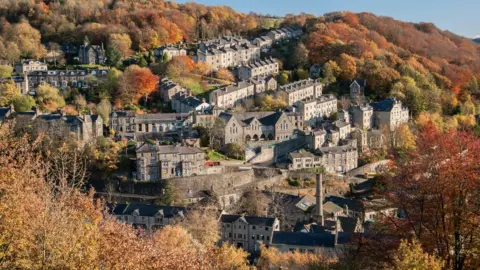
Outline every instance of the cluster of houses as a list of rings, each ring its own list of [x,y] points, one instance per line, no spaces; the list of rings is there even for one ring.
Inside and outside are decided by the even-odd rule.
[[[220,242],[234,245],[254,255],[259,253],[261,245],[275,248],[282,252],[291,252],[296,251],[306,253],[320,254],[327,257],[333,257],[338,256],[338,252],[349,246],[353,237],[368,233],[370,224],[381,217],[395,218],[401,215],[400,211],[383,198],[359,199],[336,196],[329,196],[325,198],[325,190],[322,176],[317,174],[316,187],[317,191],[314,195],[308,194],[301,196],[286,196],[280,204],[283,210],[283,225],[278,218],[272,217],[239,215],[237,214],[219,213],[219,230],[221,238]],[[141,205],[137,204],[118,204],[111,207],[111,213],[121,221],[134,226],[152,230],[174,224],[182,223],[189,212],[189,208],[181,207]]]

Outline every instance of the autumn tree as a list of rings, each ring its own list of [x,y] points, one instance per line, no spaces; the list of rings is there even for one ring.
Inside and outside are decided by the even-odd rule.
[[[415,149],[415,137],[410,128],[407,124],[403,124],[398,127],[397,128],[395,132],[395,146],[400,149],[405,150],[410,150]]]
[[[186,215],[184,220],[181,222],[181,226],[192,235],[193,238],[197,240],[201,243],[206,246],[212,246],[216,244],[220,239],[220,229],[218,221],[218,213],[215,207],[210,206],[202,207],[204,206],[190,209]],[[198,226],[198,224],[202,224],[202,226]]]
[[[330,60],[324,64],[323,67],[323,77],[324,79],[326,84],[328,84],[336,82],[337,77],[340,75],[341,71],[340,67],[338,65],[335,61]]]
[[[221,80],[227,81],[231,81],[230,82],[235,80],[234,76],[233,76],[232,72],[227,69],[221,68],[215,73],[215,77]]]
[[[109,48],[110,46],[116,49],[123,56],[121,57],[126,57],[130,56],[132,52],[131,51],[130,49],[132,45],[132,42],[129,35],[127,34],[122,34],[117,33],[113,34],[109,34],[108,44]]]
[[[13,70],[14,69],[10,66],[6,65],[0,65],[0,79],[3,79],[10,78],[12,74]]]
[[[338,64],[341,70],[340,77],[344,80],[351,80],[355,78],[357,74],[356,64],[355,60],[356,59],[351,56],[345,53],[341,54],[338,60]]]
[[[403,239],[397,251],[395,251],[394,256],[393,269],[398,270],[408,270],[412,269],[425,270],[441,270],[443,267],[443,263],[437,258],[423,251],[422,247],[418,241],[414,239],[411,243]]]
[[[36,91],[36,100],[37,104],[43,112],[44,111],[53,112],[62,107],[65,106],[65,102],[64,98],[60,94],[58,89],[48,84],[43,84],[38,87]]]
[[[15,86],[14,82],[10,80],[2,83],[0,83],[0,106],[8,106],[14,99],[20,95],[20,90]]]
[[[195,67],[195,65],[193,61],[190,57],[186,56],[176,56],[171,59],[168,63],[167,68],[167,74],[169,78],[175,79],[182,78],[189,74]]]
[[[391,220],[395,232],[416,237],[425,249],[445,260],[446,267],[453,269],[475,268],[479,265],[474,253],[470,252],[479,248],[479,242],[474,240],[480,235],[479,222],[477,216],[478,196],[477,191],[480,187],[479,165],[477,161],[480,157],[480,140],[471,132],[451,130],[445,131],[437,130],[431,122],[422,127],[417,137],[415,150],[408,151],[405,158],[396,160],[389,179],[388,191],[395,195],[393,199],[397,206],[404,211],[405,218],[401,221]]]
[[[103,122],[106,126],[110,126],[109,125],[110,114],[112,110],[112,106],[109,100],[103,99],[102,100],[96,107],[96,110],[98,114],[102,117],[103,121]]]
[[[138,104],[139,100],[143,97],[146,103],[150,94],[154,92],[156,89],[159,77],[155,75],[147,68],[142,68],[136,65],[132,65],[127,68],[119,78],[118,98],[125,104]]]

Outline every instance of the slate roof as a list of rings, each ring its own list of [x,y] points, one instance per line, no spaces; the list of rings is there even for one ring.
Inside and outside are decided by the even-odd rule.
[[[275,221],[275,218],[260,217],[254,216],[231,215],[230,215],[222,215],[220,219],[222,223],[232,223],[238,220],[239,219],[241,219],[247,223],[247,224],[259,226],[267,226],[272,227]]]
[[[318,247],[324,246],[325,247],[334,247],[335,235],[328,232],[315,234],[299,232],[291,232],[273,231],[272,244],[283,245],[309,246]]]
[[[350,151],[356,151],[356,148],[350,145],[345,145],[341,146],[327,147],[322,147],[318,149],[318,152],[321,154],[334,153],[340,153]]]
[[[343,208],[330,201],[326,201],[328,202],[324,203],[323,208],[324,213],[331,214],[332,214],[344,211],[343,210]]]
[[[258,68],[264,66],[270,65],[278,63],[276,59],[270,57],[262,60],[258,60],[251,62],[244,67],[248,68],[253,69],[255,68]]]
[[[271,126],[275,125],[283,113],[281,112],[253,112],[237,113],[233,113],[223,112],[218,116],[223,119],[227,122],[233,117],[239,121],[239,122],[245,126],[250,124],[253,119],[255,118],[259,120],[261,124],[267,126]]]
[[[108,70],[93,69],[95,70],[58,70],[36,71],[32,71],[28,73],[28,77],[45,76],[83,76],[94,75],[98,77],[102,77],[107,75]]]
[[[364,79],[357,79],[353,81],[352,81],[351,85],[356,82],[361,88],[365,88],[366,86],[366,80]]]
[[[347,205],[349,210],[356,211],[360,212],[363,211],[363,204],[358,200],[337,196],[330,196],[325,199],[325,201],[329,201],[335,204],[340,207],[345,207],[343,206]]]
[[[151,152],[157,152],[161,154],[177,153],[178,154],[189,154],[204,153],[201,149],[194,147],[179,146],[173,145],[154,145],[146,143],[143,143],[141,146],[136,149],[137,154],[138,153]]]
[[[0,118],[4,118],[10,110],[10,108],[8,107],[2,107],[4,108],[0,108]]]
[[[317,80],[313,80],[310,78],[307,79],[294,82],[282,86],[281,85],[279,90],[288,92],[289,93],[294,92],[298,90],[303,89],[316,84],[321,82]]]
[[[168,218],[172,218],[178,215],[183,215],[186,209],[186,208],[182,207],[166,206],[148,205],[144,204],[117,204],[115,205],[110,205],[109,207],[112,214],[117,215],[132,215],[134,211],[138,210],[140,216],[147,216],[151,217],[157,215],[157,213],[161,214],[164,217]]]
[[[232,84],[228,86],[224,87],[214,90],[217,95],[222,95],[240,90],[248,87],[252,85],[250,82],[245,81],[241,81],[236,84]]]

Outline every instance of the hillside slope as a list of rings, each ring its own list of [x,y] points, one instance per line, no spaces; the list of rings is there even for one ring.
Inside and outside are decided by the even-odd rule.
[[[359,77],[367,79],[368,85],[367,94],[376,97],[384,97],[393,95],[406,101],[413,109],[415,114],[425,110],[450,113],[457,104],[457,97],[462,102],[468,101],[470,93],[479,91],[476,78],[480,73],[480,47],[469,39],[461,37],[450,32],[441,30],[429,23],[420,23],[416,24],[399,21],[388,17],[379,17],[369,13],[360,13],[338,12],[319,17],[309,17],[303,14],[304,20],[295,17],[285,20],[286,24],[300,24],[304,21],[307,34],[304,41],[309,51],[310,63],[324,63],[331,60],[327,66],[327,76],[331,76],[341,80],[349,80]]]

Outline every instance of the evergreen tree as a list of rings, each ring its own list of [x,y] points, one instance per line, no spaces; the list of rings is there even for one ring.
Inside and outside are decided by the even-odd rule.
[[[120,53],[115,46],[109,46],[106,51],[106,64],[112,67],[119,67],[121,64],[121,55]]]

